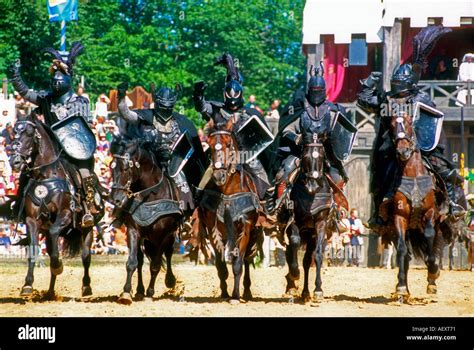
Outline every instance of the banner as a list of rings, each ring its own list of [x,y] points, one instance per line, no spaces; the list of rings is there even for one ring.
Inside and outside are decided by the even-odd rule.
[[[78,20],[78,0],[47,0],[47,6],[49,17],[50,22],[61,21],[67,21]]]

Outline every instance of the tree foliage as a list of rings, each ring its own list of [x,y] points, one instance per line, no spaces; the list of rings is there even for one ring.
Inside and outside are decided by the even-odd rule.
[[[184,88],[183,98],[179,102],[194,120],[197,116],[193,109],[191,97],[193,83],[201,79],[210,84],[205,96],[209,99],[221,99],[225,71],[223,67],[214,66],[215,59],[224,52],[229,52],[234,56],[244,78],[245,95],[255,94],[262,108],[266,108],[271,100],[278,98],[286,101],[291,93],[300,86],[304,71],[304,58],[301,51],[301,37],[303,0],[192,0],[186,1],[164,0],[79,0],[79,22],[68,22],[67,35],[68,44],[79,39],[86,46],[86,51],[78,60],[75,70],[77,82],[82,74],[85,78],[87,92],[93,96],[114,88],[122,81],[128,81],[131,86],[141,85],[149,90],[151,84],[172,86],[180,82]],[[45,88],[48,61],[41,56],[40,49],[49,46],[59,47],[59,23],[49,23],[45,1],[21,0],[0,0],[0,69],[4,71],[8,64],[17,58],[21,60],[23,74],[27,82],[34,88]]]

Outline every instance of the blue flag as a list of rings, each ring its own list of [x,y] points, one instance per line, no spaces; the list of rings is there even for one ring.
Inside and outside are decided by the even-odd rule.
[[[47,5],[49,16],[50,22],[61,21],[65,21],[78,20],[78,0],[47,0]]]

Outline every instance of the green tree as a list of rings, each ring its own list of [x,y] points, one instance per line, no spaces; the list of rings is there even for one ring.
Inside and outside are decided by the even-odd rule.
[[[305,61],[301,51],[301,32],[304,1],[274,0],[193,0],[185,1],[163,0],[122,0],[118,1],[96,0],[79,0],[79,22],[68,22],[67,36],[68,44],[79,39],[85,46],[87,51],[79,58],[75,69],[76,83],[82,74],[86,80],[86,89],[93,97],[116,87],[121,81],[128,81],[131,86],[141,85],[149,90],[151,84],[172,86],[179,82],[184,88],[183,97],[179,102],[185,113],[199,123],[199,118],[193,108],[191,96],[193,83],[200,79],[210,84],[205,96],[209,99],[221,99],[226,69],[214,65],[215,59],[224,52],[230,52],[234,57],[244,78],[245,96],[255,94],[261,107],[266,109],[271,100],[278,98],[286,101],[292,92],[302,85]],[[45,1],[1,1],[7,3],[0,15],[0,69],[4,70],[9,62],[17,58],[21,59],[25,79],[35,88],[43,87],[47,79],[48,61],[41,58],[40,49],[47,46],[58,46],[59,36],[59,23],[48,23]]]

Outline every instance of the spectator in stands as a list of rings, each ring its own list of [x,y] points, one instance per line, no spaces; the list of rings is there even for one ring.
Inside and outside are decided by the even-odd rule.
[[[7,122],[5,127],[0,134],[0,135],[3,139],[6,145],[10,145],[13,141],[15,136],[13,130],[12,124],[9,122]]]
[[[250,95],[249,98],[248,102],[245,106],[245,107],[250,108],[256,108],[257,104],[256,103],[256,99],[255,95]]]
[[[468,53],[464,55],[464,56],[461,64],[459,68],[458,81],[466,82],[467,81],[474,81],[474,53]],[[458,102],[456,102],[456,105],[461,106],[467,103],[468,91],[467,89],[463,89],[458,92],[457,97]],[[471,105],[474,100],[474,89],[471,89],[470,91]]]
[[[90,99],[88,94],[86,93],[85,92],[84,88],[80,85],[79,85],[76,92],[77,95],[87,99],[89,102],[90,104]]]
[[[99,97],[96,103],[95,110],[95,117],[97,118],[102,117],[105,121],[108,117],[108,105],[110,104],[110,100],[103,92]]]
[[[358,266],[361,261],[363,240],[361,236],[364,233],[365,229],[361,221],[358,217],[358,212],[355,208],[351,208],[350,217],[348,218],[350,225],[351,242],[352,258],[352,265]]]

